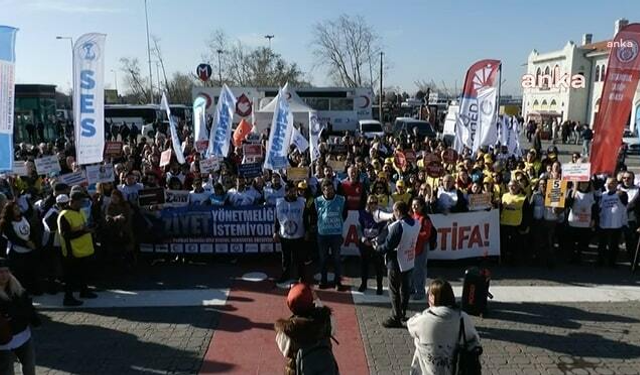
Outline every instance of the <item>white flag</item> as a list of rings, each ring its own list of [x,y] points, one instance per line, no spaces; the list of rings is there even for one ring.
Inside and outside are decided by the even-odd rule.
[[[519,124],[515,116],[511,117],[509,127],[509,137],[507,142],[509,154],[512,155],[521,156],[521,150],[520,145],[519,134],[518,130]]]
[[[309,147],[309,143],[307,140],[297,128],[293,128],[292,142],[301,153],[304,153]]]
[[[236,98],[226,84],[224,84],[220,93],[214,116],[214,121],[211,130],[207,152],[207,157],[218,156],[227,157],[230,149],[231,135],[232,126],[236,103]]]
[[[83,165],[102,162],[105,142],[104,135],[104,72],[105,34],[89,33],[81,36],[76,42],[73,48],[73,103],[75,130],[76,159],[78,164]]]
[[[496,87],[487,87],[482,90],[479,90],[477,99],[479,106],[479,113],[478,130],[477,135],[474,140],[474,147],[473,152],[484,146],[494,146],[498,139],[497,114],[497,99],[498,91]]]
[[[197,96],[193,103],[193,114],[194,136],[194,142],[198,151],[202,151],[202,149],[198,149],[198,142],[202,143],[203,141],[207,142],[209,138],[208,129],[207,131],[206,99],[202,96]]]
[[[279,92],[277,97],[276,106],[271,124],[269,139],[267,144],[266,157],[264,164],[264,169],[279,170],[288,167],[288,152],[293,129],[293,115],[287,100],[288,88],[288,82]]]
[[[177,159],[180,164],[184,164],[185,161],[181,146],[181,143],[177,133],[177,127],[174,119],[171,115],[170,107],[169,106],[165,93],[163,92],[160,109],[165,111],[170,124],[170,129],[173,147]]]
[[[317,113],[315,112],[309,112],[309,128],[310,148],[310,152],[311,162],[312,162],[320,158],[319,139],[324,128],[318,120]]]
[[[507,145],[509,138],[509,129],[508,131],[509,123],[508,119],[506,116],[502,116],[498,121],[497,123],[499,127],[499,141],[501,145]]]

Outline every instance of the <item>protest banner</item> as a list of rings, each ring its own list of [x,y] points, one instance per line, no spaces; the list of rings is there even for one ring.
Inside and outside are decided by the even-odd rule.
[[[446,215],[440,214],[430,215],[431,220],[438,233],[438,239],[436,249],[428,252],[428,259],[458,259],[491,256],[500,256],[500,245],[499,210],[495,209],[490,211],[481,211]]]
[[[343,172],[345,171],[346,163],[344,160],[329,160],[328,162],[327,160],[327,165],[331,167],[334,172]]]
[[[35,159],[35,164],[38,175],[47,175],[51,173],[60,173],[61,169],[57,156],[49,156]]]
[[[211,158],[200,160],[199,165],[200,169],[200,173],[207,174],[205,173],[209,173],[212,171],[218,171],[220,168],[220,158],[216,157],[211,157]]]
[[[81,36],[76,40],[73,46],[73,101],[76,159],[77,165],[84,165],[102,162],[104,157],[105,138],[104,103],[104,67],[106,34],[89,33]]]
[[[567,181],[565,180],[554,179],[547,182],[547,186],[545,194],[545,207],[564,208],[565,204],[565,200],[567,188]]]
[[[183,190],[165,190],[165,207],[180,207],[187,206],[189,201],[189,191]]]
[[[568,181],[578,181],[576,182],[585,181],[589,181],[591,176],[591,163],[568,163],[562,165],[562,179]]]
[[[0,172],[5,172],[13,171],[14,161],[14,124],[15,92],[15,45],[17,29],[9,26],[0,26]]]
[[[438,178],[444,176],[446,172],[444,167],[440,162],[436,162],[434,161],[426,165],[425,169],[428,176],[434,178]]]
[[[245,159],[247,163],[253,163],[257,162],[262,159],[262,145],[260,144],[247,144],[243,145],[243,154]]]
[[[159,166],[162,167],[163,167],[170,164],[172,154],[172,150],[171,149],[167,149],[167,150],[162,152],[161,155]]]
[[[139,206],[148,206],[162,204],[165,202],[164,188],[158,187],[160,188],[153,188],[143,189],[138,192],[138,202]]]
[[[260,163],[245,163],[247,164],[242,164],[238,166],[238,175],[244,178],[253,178],[257,177],[262,176],[262,164]]]
[[[114,173],[114,169],[111,163],[107,164],[101,165],[90,165],[86,166],[86,177],[90,185],[91,184],[112,182],[115,180]]]
[[[405,150],[404,149],[404,153],[406,161],[409,163],[415,164],[417,160],[416,154],[413,150],[409,149]]]
[[[58,182],[64,183],[70,186],[81,185],[85,186],[89,184],[85,172],[86,171],[80,171],[66,174],[58,176],[57,179]]]
[[[493,196],[489,193],[484,193],[482,194],[468,194],[468,205],[469,211],[485,210],[492,207],[491,201]]]
[[[14,161],[12,171],[13,175],[18,176],[27,176],[28,174],[25,161]]]
[[[109,157],[116,158],[121,156],[122,152],[123,142],[117,141],[106,141],[105,144],[104,155],[105,157]]]
[[[307,167],[291,167],[287,169],[287,179],[291,181],[297,181],[306,180],[309,176],[309,168]]]
[[[153,218],[152,223],[154,236],[150,236],[142,241],[145,251],[158,253],[171,252],[184,252],[193,254],[228,253],[273,253],[277,248],[273,242],[273,223],[275,219],[275,210],[273,206],[224,207],[207,206],[188,206],[190,207],[169,208],[161,209],[159,218]]]

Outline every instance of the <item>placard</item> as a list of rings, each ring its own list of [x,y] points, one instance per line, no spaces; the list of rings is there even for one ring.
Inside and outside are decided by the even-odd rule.
[[[153,188],[143,189],[138,192],[138,200],[139,206],[146,206],[162,204],[165,202],[164,188],[159,187],[157,188]]]
[[[262,159],[263,154],[262,153],[262,145],[260,144],[247,144],[243,145],[243,153],[244,157],[248,163],[253,163],[257,162]]]
[[[309,176],[309,168],[307,167],[292,167],[287,169],[287,179],[291,181],[297,181],[306,180]]]
[[[433,153],[425,153],[423,159],[424,165],[426,166],[431,163],[434,162],[440,163],[441,160],[439,156]]]
[[[209,173],[212,171],[218,171],[220,168],[220,158],[214,156],[210,158],[206,159],[200,160],[199,165],[200,169],[200,173],[205,174]]]
[[[206,150],[208,147],[209,141],[207,140],[201,140],[195,142],[196,151],[198,152],[202,152]]]
[[[161,157],[159,165],[161,167],[163,167],[170,164],[170,162],[172,154],[172,150],[170,149],[166,150],[161,153]]]
[[[26,166],[26,162],[24,161],[14,161],[12,171],[13,175],[18,176],[28,176],[28,172]]]
[[[119,157],[123,154],[122,153],[123,142],[117,141],[107,141],[105,143],[104,156],[106,157],[110,157],[114,158]]]
[[[567,188],[567,181],[565,180],[553,179],[555,180],[548,180],[547,185],[545,196],[545,207],[564,208],[565,204],[565,199]]]
[[[437,162],[433,161],[426,165],[425,169],[428,176],[434,178],[438,178],[444,176],[446,171],[445,170],[444,166],[439,162]]]
[[[591,176],[591,163],[568,163],[562,165],[562,179],[568,181],[589,181]]]
[[[470,211],[484,210],[492,207],[492,195],[489,193],[484,193],[480,194],[468,194],[468,207]]]
[[[70,186],[81,185],[85,186],[89,184],[86,176],[85,171],[81,170],[81,171],[61,175],[57,177],[57,182],[64,183]]]
[[[333,144],[329,145],[329,153],[335,155],[346,155],[347,153],[347,145],[343,144]]]
[[[410,149],[406,149],[408,150],[404,150],[404,153],[406,161],[410,163],[415,164],[417,160],[417,159],[415,151],[414,151]]]
[[[47,175],[51,173],[60,173],[61,169],[57,156],[49,156],[41,158],[35,159],[35,164],[38,175]]]
[[[89,184],[104,183],[113,182],[115,179],[113,166],[109,163],[110,164],[98,165],[86,165],[86,177],[89,183]]]
[[[456,151],[452,149],[446,149],[441,154],[443,162],[449,164],[454,164],[456,163],[458,159],[458,155]]]
[[[165,207],[183,207],[188,205],[189,199],[189,191],[183,190],[165,190]]]
[[[246,163],[238,166],[238,175],[244,178],[253,178],[257,177],[262,176],[262,163]]]
[[[335,172],[344,172],[346,165],[346,161],[338,160],[328,160],[327,163],[332,169]]]

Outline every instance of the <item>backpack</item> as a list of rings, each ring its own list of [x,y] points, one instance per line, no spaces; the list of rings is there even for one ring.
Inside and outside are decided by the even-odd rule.
[[[296,355],[296,375],[339,375],[338,365],[333,355],[329,340],[324,340],[306,348],[300,348]]]

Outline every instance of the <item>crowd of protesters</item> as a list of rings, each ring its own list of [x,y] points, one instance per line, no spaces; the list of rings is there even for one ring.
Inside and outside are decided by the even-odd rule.
[[[264,171],[263,176],[247,179],[238,175],[238,167],[246,161],[241,144],[233,148],[216,170],[202,171],[199,164],[204,155],[197,151],[189,127],[181,122],[179,131],[185,163],[180,166],[174,154],[168,166],[160,167],[161,153],[172,147],[167,128],[158,128],[154,137],[109,134],[112,140],[122,141],[122,154],[104,160],[114,166],[114,181],[90,186],[68,186],[59,182],[55,176],[39,175],[32,160],[45,155],[57,155],[62,174],[78,171],[73,143],[67,138],[37,145],[21,144],[16,147],[15,160],[25,160],[26,176],[1,175],[0,182],[1,230],[10,250],[8,256],[17,277],[29,292],[56,291],[56,282],[62,273],[71,274],[72,286],[67,287],[65,300],[70,304],[80,303],[70,293],[81,288],[81,297],[94,297],[86,288],[86,276],[81,273],[83,259],[94,253],[92,242],[104,257],[129,268],[135,264],[139,234],[133,228],[144,228],[144,214],[159,207],[139,207],[138,199],[139,190],[156,187],[189,191],[189,204],[219,206],[281,205],[274,232],[274,240],[282,243],[283,257],[281,281],[305,277],[312,259],[318,259],[321,273],[320,287],[329,287],[328,270],[331,264],[335,275],[334,287],[341,289],[341,263],[342,225],[349,209],[358,211],[359,248],[362,262],[360,291],[366,290],[371,265],[375,274],[377,292],[381,294],[386,255],[377,250],[378,237],[384,234],[395,203],[403,202],[422,228],[415,255],[419,270],[410,290],[415,298],[424,299],[424,269],[429,248],[435,246],[435,231],[428,215],[466,212],[475,208],[468,205],[473,194],[490,194],[490,206],[481,209],[500,209],[501,257],[510,264],[555,266],[559,261],[580,262],[592,239],[598,239],[597,265],[615,266],[618,260],[618,246],[623,241],[630,258],[635,250],[638,237],[638,188],[634,182],[634,175],[622,163],[616,175],[568,185],[565,208],[546,208],[544,196],[548,182],[563,177],[558,148],[551,146],[544,152],[535,146],[523,154],[510,154],[507,147],[485,147],[472,154],[469,150],[454,154],[454,159],[443,157],[451,149],[443,140],[420,136],[418,131],[369,138],[356,134],[323,135],[319,143],[320,157],[311,163],[309,151],[301,152],[291,145],[289,160],[290,167],[308,167],[310,172],[306,180],[294,181],[287,178],[286,171]],[[442,164],[442,172],[435,175],[426,168],[434,162]],[[268,129],[258,137],[264,152],[268,137]],[[575,153],[571,163],[584,161],[583,155]],[[301,216],[291,211],[294,201]],[[302,241],[312,246],[299,247]],[[404,161],[396,157],[402,151]]]

